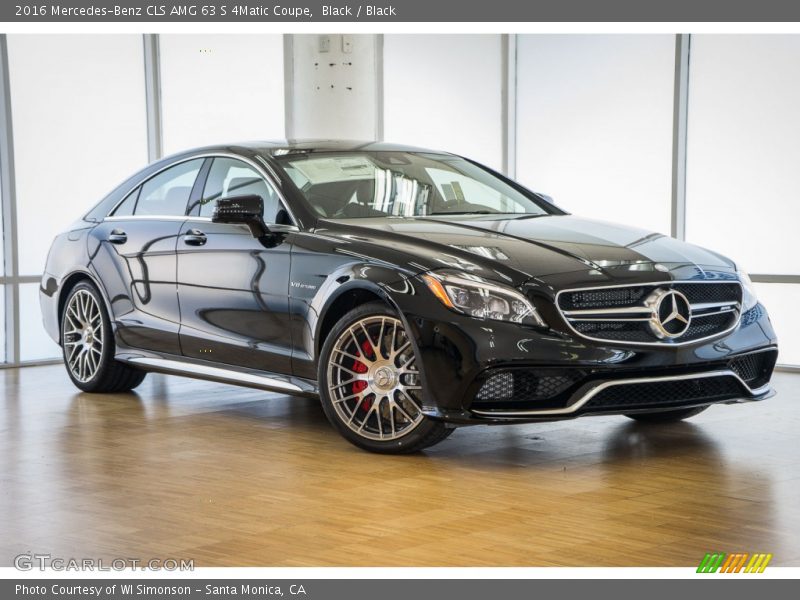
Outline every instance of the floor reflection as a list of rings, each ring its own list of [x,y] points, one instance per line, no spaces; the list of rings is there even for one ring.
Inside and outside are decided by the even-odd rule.
[[[349,445],[329,426],[317,401],[165,376],[150,376],[135,393],[107,395],[76,394],[61,366],[0,372],[5,393],[0,410],[0,565],[22,550],[95,556],[188,556],[201,565],[689,565],[708,550],[773,552],[775,565],[800,563],[800,516],[795,432],[800,421],[800,399],[791,376],[778,376],[779,397],[761,404],[713,408],[689,422],[655,427],[612,416],[522,426],[465,428],[424,454],[400,457],[370,455]]]

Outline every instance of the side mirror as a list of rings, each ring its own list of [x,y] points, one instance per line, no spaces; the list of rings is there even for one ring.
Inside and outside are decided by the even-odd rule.
[[[241,196],[232,196],[218,199],[212,218],[212,222],[217,223],[246,224],[254,237],[259,238],[267,236],[270,232],[263,219],[264,203],[260,195],[243,195]]]

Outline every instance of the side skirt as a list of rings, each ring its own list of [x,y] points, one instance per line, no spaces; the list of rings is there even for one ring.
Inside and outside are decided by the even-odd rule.
[[[318,385],[316,381],[280,374],[206,361],[171,355],[159,355],[136,350],[120,349],[114,358],[147,372],[155,372],[223,383],[294,395],[314,397],[318,395]]]

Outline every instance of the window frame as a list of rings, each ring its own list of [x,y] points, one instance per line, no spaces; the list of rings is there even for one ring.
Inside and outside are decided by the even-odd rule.
[[[188,214],[189,206],[196,200],[196,196],[202,194],[214,158],[227,158],[241,161],[255,170],[275,192],[281,205],[288,215],[292,225],[267,224],[278,229],[290,229],[299,230],[298,221],[291,207],[272,174],[266,170],[266,166],[257,161],[241,155],[227,152],[207,152],[184,157],[166,165],[133,184],[127,190],[106,214],[102,221],[141,220],[174,220],[178,219],[209,222],[212,218]],[[180,164],[197,159],[207,159],[201,166],[192,187],[192,191],[188,200],[184,215],[141,215],[115,216],[115,212],[131,194],[151,179],[171,168]]]
[[[254,171],[274,193],[278,200],[279,208],[276,214],[283,208],[289,216],[292,222],[292,226],[296,226],[296,220],[293,215],[272,177],[266,175],[255,162],[248,161],[237,155],[215,155],[207,157],[207,164],[204,165],[199,174],[187,207],[187,217],[194,219],[210,219],[199,214],[201,205],[200,203],[216,160],[220,159],[238,162]],[[277,223],[266,221],[266,225],[277,225]],[[218,199],[226,197],[221,195]]]

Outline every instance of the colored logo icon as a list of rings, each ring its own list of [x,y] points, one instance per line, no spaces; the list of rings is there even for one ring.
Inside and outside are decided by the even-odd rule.
[[[763,573],[774,555],[767,553],[739,553],[727,554],[720,552],[706,553],[698,567],[696,573]]]

